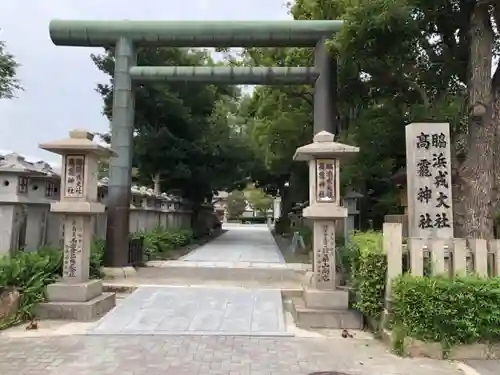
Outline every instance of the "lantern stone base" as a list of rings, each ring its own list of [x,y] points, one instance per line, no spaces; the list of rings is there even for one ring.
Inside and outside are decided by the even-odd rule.
[[[102,293],[103,287],[101,280],[91,280],[86,282],[76,283],[58,282],[47,286],[47,292],[48,302],[42,303],[37,306],[35,313],[38,318],[47,319],[59,319],[83,321],[92,321],[102,316],[112,309],[116,304],[116,298],[115,293]]]
[[[297,298],[292,298],[292,311],[297,327],[305,329],[344,329],[359,330],[363,329],[363,317],[358,311],[345,308],[346,309],[339,309],[311,308],[306,306],[304,299],[295,297]]]
[[[297,296],[291,297],[292,305],[292,312],[297,326],[306,329],[344,329],[359,330],[363,329],[363,320],[362,316],[358,311],[349,309],[349,295],[348,291],[342,290],[322,290],[311,287],[305,287],[302,292],[302,297]]]
[[[339,290],[321,290],[309,287],[303,289],[303,295],[306,307],[313,309],[326,309],[337,310],[348,309],[349,303],[349,295],[347,291]]]

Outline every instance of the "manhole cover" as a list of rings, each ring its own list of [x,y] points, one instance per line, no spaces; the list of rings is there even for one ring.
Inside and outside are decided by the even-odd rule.
[[[322,371],[318,372],[311,373],[308,375],[350,375],[350,374],[334,371]]]

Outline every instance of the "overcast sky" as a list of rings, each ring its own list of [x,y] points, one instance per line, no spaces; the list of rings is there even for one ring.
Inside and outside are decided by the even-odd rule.
[[[288,18],[284,0],[184,0],[178,1],[150,0],[0,0],[0,40],[7,41],[7,48],[21,65],[19,76],[25,91],[18,94],[18,98],[13,100],[0,100],[0,152],[15,151],[32,160],[42,159],[52,162],[59,162],[57,156],[38,149],[39,143],[66,137],[69,130],[75,128],[85,128],[92,131],[103,132],[108,129],[108,120],[102,116],[102,99],[94,90],[97,84],[106,82],[108,77],[98,71],[89,57],[91,53],[98,53],[99,49],[54,46],[49,38],[48,27],[50,19],[118,20],[122,19],[139,20],[275,20]]]

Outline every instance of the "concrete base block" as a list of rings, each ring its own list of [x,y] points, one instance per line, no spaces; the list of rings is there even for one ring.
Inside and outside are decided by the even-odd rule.
[[[86,302],[48,302],[39,304],[35,309],[35,313],[38,318],[45,319],[58,319],[82,321],[91,321],[100,318],[113,308],[116,304],[116,298],[114,293],[102,293],[102,294]]]
[[[336,310],[318,309],[313,309],[306,307],[303,299],[299,298],[292,298],[292,312],[297,326],[306,329],[318,329],[322,328],[333,329],[355,329],[359,330],[363,329],[363,320],[362,316],[358,311],[347,309]]]
[[[303,294],[304,298],[306,307],[313,309],[324,309],[339,310],[348,309],[349,303],[349,293],[345,291],[339,290],[321,290],[309,287],[305,287]]]
[[[101,280],[88,280],[90,281],[79,283],[74,283],[58,282],[47,286],[47,297],[50,302],[85,302],[93,299],[103,293],[103,285]]]
[[[131,278],[136,276],[136,271],[134,267],[130,266],[126,267],[102,267],[100,270],[104,276],[104,279],[112,279]]]

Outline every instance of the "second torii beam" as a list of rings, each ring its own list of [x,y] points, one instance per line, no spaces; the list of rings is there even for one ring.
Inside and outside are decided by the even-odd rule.
[[[252,67],[248,68],[242,67],[193,67],[189,66],[173,67],[166,67],[156,66],[150,67],[142,66],[130,67],[129,73],[132,79],[139,82],[150,81],[191,82],[203,84],[226,83],[237,85],[268,85],[299,84],[311,84],[315,82],[320,75],[314,68],[304,67]]]

